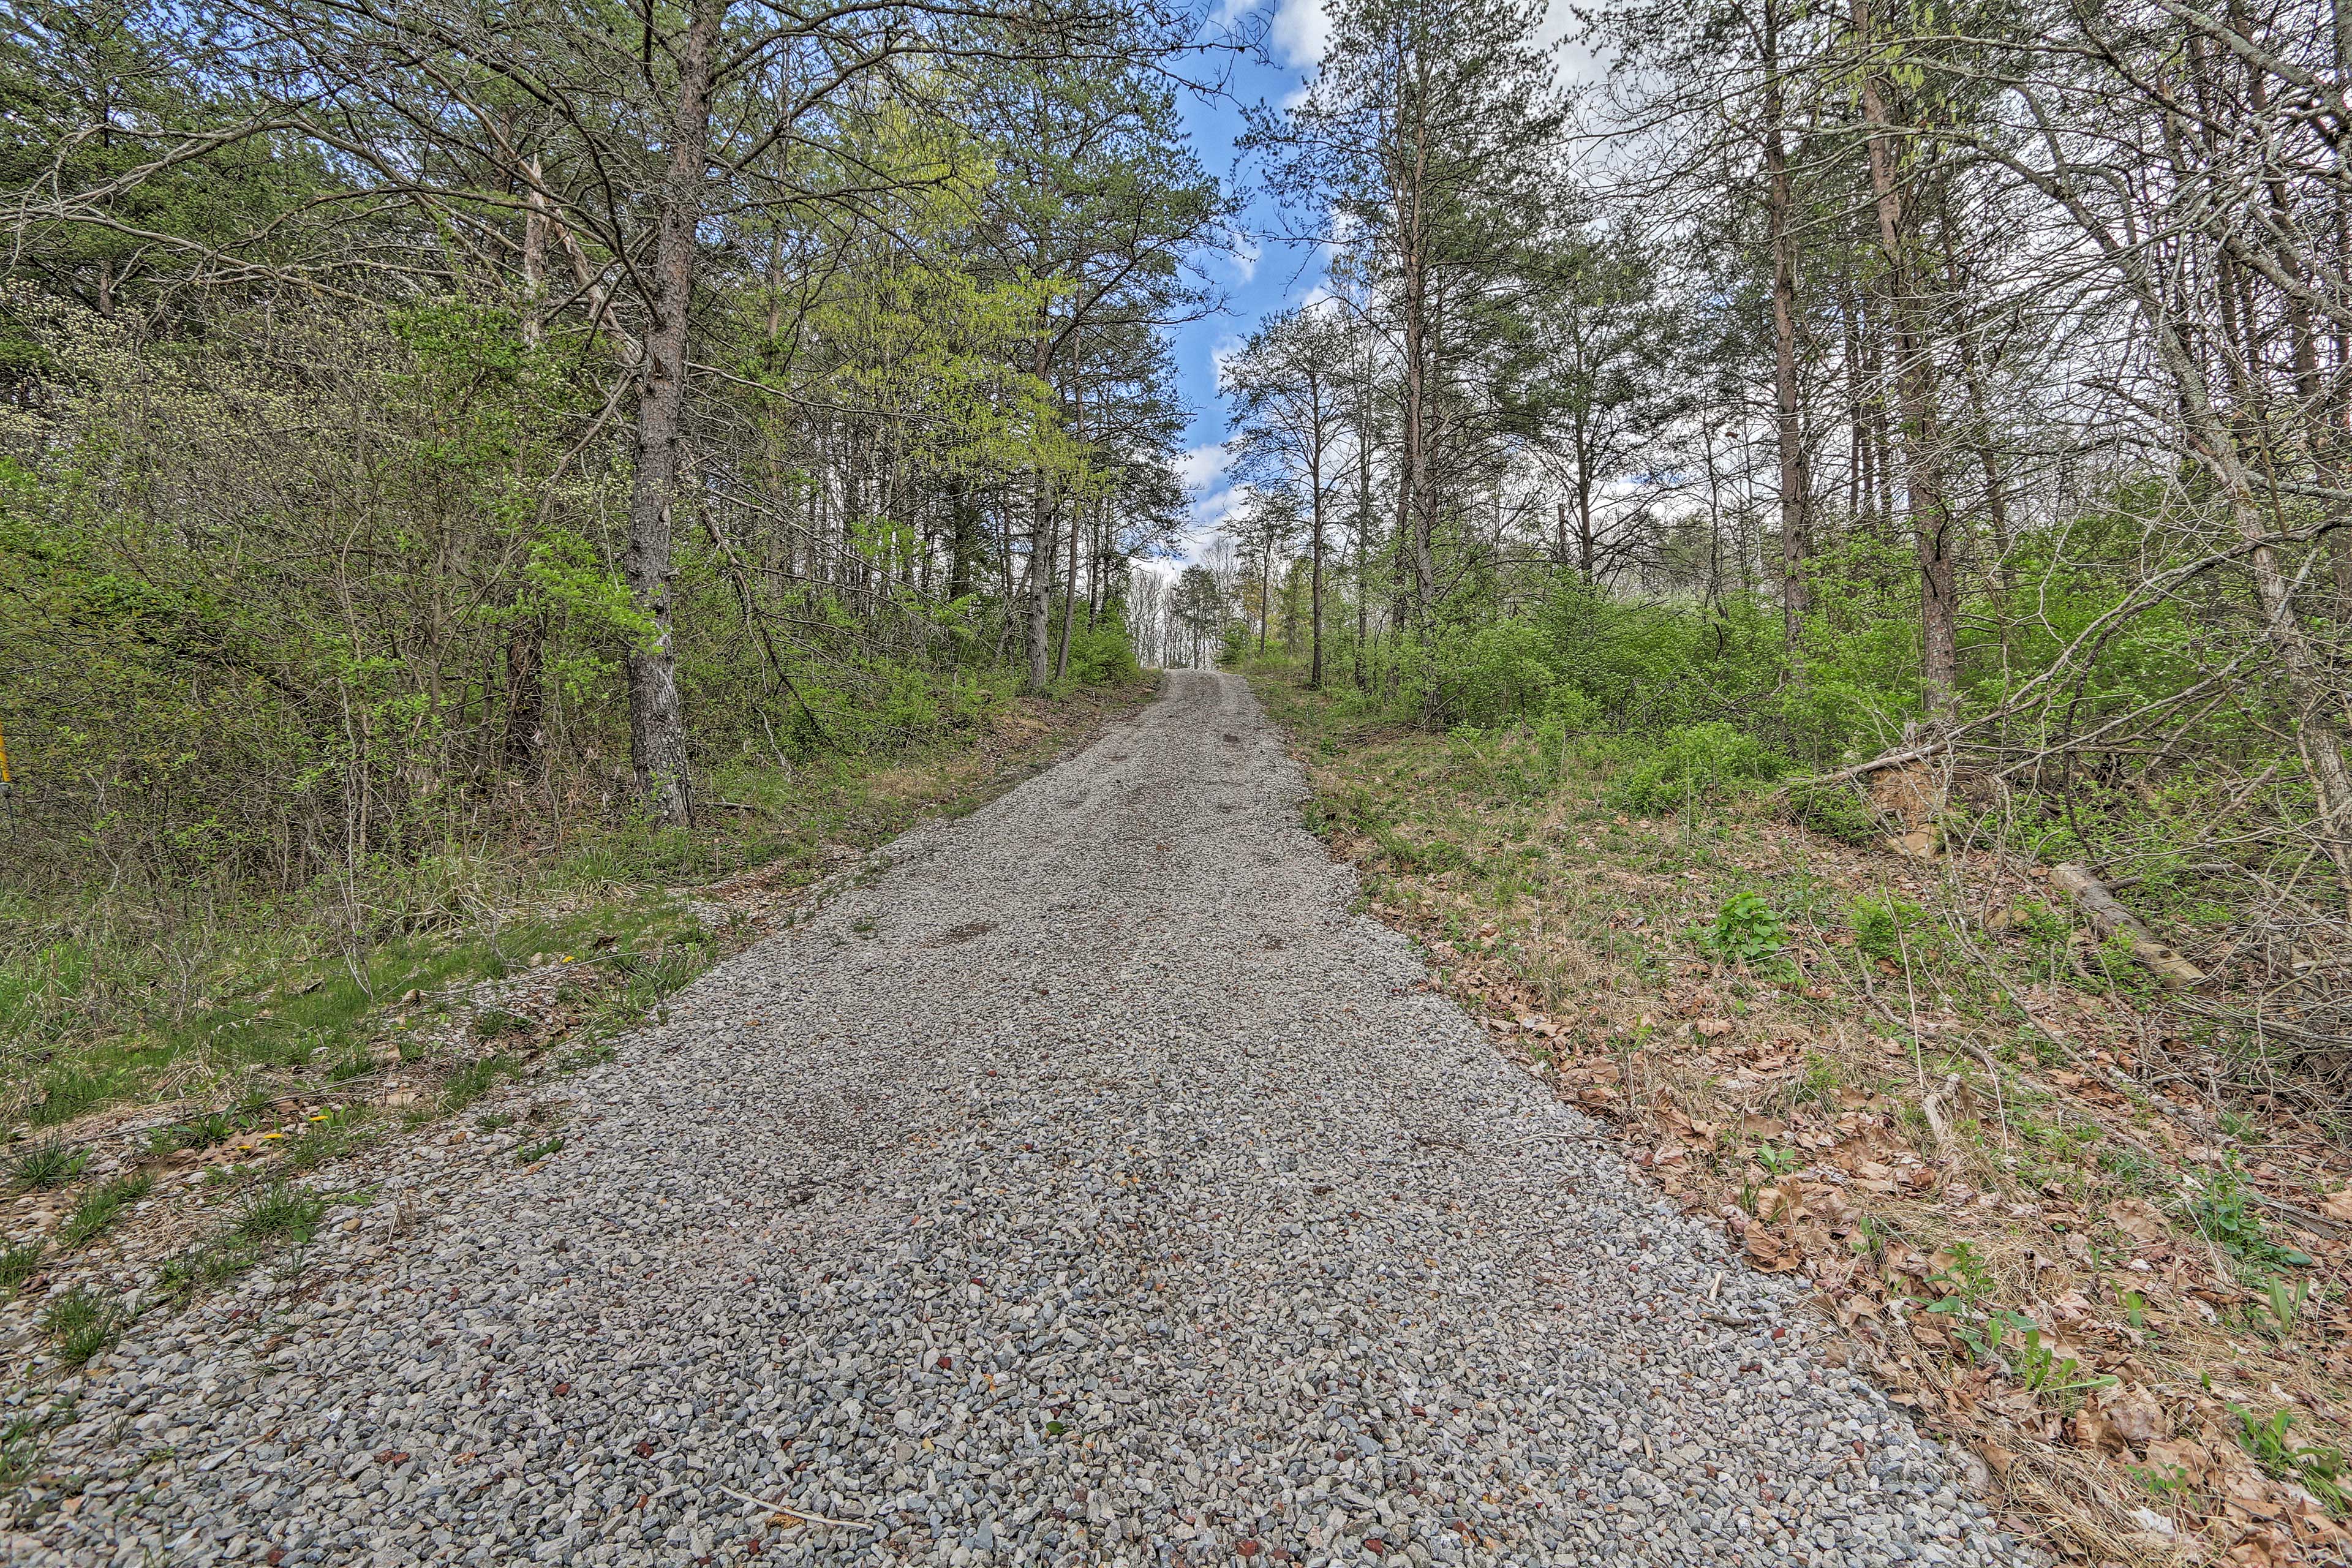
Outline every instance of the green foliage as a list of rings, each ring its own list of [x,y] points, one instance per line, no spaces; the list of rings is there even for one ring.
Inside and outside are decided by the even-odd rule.
[[[2233,1405],[2230,1407],[2238,1423],[2237,1440],[2263,1471],[2273,1479],[2302,1485],[2332,1515],[2341,1517],[2352,1512],[2352,1483],[2347,1483],[2343,1451],[2329,1446],[2296,1444],[2292,1436],[2294,1414],[2283,1408],[2267,1418],[2259,1418],[2244,1406]]]
[[[0,1290],[14,1292],[33,1277],[46,1253],[46,1244],[40,1237],[0,1248]]]
[[[1903,957],[1908,934],[1925,919],[1925,912],[1918,905],[1893,895],[1855,899],[1850,910],[1848,922],[1858,950],[1870,959],[1896,963]]]
[[[1631,811],[1661,814],[1682,809],[1687,802],[1718,802],[1740,786],[1769,781],[1781,771],[1781,761],[1751,738],[1724,721],[1712,721],[1669,731],[1654,753],[1629,773],[1612,792],[1617,804]]]
[[[286,1181],[275,1181],[247,1198],[236,1217],[232,1232],[235,1238],[259,1247],[307,1244],[316,1233],[320,1222],[330,1205],[330,1200]]]
[[[1762,895],[1751,889],[1736,893],[1720,908],[1711,931],[1703,933],[1703,944],[1711,954],[1725,962],[1759,967],[1779,958],[1788,946],[1788,932],[1785,921]]]
[[[2188,1199],[2182,1214],[2208,1241],[2246,1265],[2309,1268],[2313,1259],[2298,1250],[2278,1245],[2268,1237],[2234,1155],[2227,1164],[2206,1176],[2201,1186]]]
[[[1094,626],[1073,627],[1068,664],[1069,679],[1081,685],[1093,686],[1118,683],[1137,679],[1141,671],[1122,617],[1115,605],[1112,614]]]
[[[117,1340],[129,1321],[115,1298],[80,1286],[51,1295],[38,1321],[42,1333],[50,1341],[59,1360],[68,1367],[79,1368]]]
[[[1800,779],[1787,787],[1784,797],[1789,814],[1798,823],[1816,832],[1856,847],[1871,847],[1881,836],[1876,819],[1857,788],[1847,783],[1823,784]]]
[[[510,1058],[500,1056],[492,1056],[468,1063],[456,1070],[444,1082],[440,1095],[441,1108],[446,1114],[464,1110],[491,1091],[501,1080],[520,1075],[520,1065]]]

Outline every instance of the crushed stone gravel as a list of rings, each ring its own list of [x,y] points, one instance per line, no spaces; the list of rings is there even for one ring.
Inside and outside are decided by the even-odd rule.
[[[573,1086],[560,1152],[524,1168],[508,1138],[425,1141],[376,1171],[377,1201],[318,1244],[301,1271],[255,1278],[182,1315],[152,1314],[86,1375],[44,1467],[82,1489],[19,1493],[1,1542],[14,1563],[936,1563],[1958,1564],[2024,1563],[1939,1450],[1867,1384],[1823,1363],[1794,1284],[1744,1270],[1720,1237],[1640,1185],[1593,1124],[1495,1054],[1398,935],[1349,911],[1355,883],[1299,826],[1303,780],[1237,678],[1180,670],[1144,715],[967,819],[912,833],[806,921],[709,973]]]

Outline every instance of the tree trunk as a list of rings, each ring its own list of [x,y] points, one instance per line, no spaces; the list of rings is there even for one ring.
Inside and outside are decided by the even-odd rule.
[[[1041,468],[1037,473],[1034,497],[1028,619],[1029,694],[1043,695],[1049,688],[1052,581],[1058,518],[1050,476]],[[1040,384],[1049,384],[1052,342],[1042,310],[1034,349],[1033,373]]]
[[[1913,274],[1903,240],[1904,198],[1895,166],[1891,125],[1878,73],[1866,69],[1861,84],[1862,110],[1869,131],[1868,166],[1879,241],[1887,263],[1886,283],[1895,352],[1906,509],[1914,535],[1922,591],[1922,697],[1928,721],[1940,728],[1957,717],[1957,527],[1946,501],[1934,395],[1933,369],[1912,288]],[[1873,46],[1867,0],[1853,0],[1853,28],[1865,51]]]
[[[697,231],[702,205],[715,53],[727,0],[696,0],[682,50],[667,166],[656,197],[657,231],[635,436],[635,463],[623,570],[635,607],[651,627],[630,654],[627,666],[632,755],[639,794],[649,815],[665,825],[684,825],[692,819],[687,737],[676,679],[669,602],[673,513],[687,378],[687,354]]]
[[[1778,64],[1779,0],[1764,0],[1762,14],[1766,128],[1764,153],[1769,182],[1768,214],[1772,266],[1772,315],[1775,355],[1774,376],[1784,638],[1793,666],[1811,602],[1809,581],[1811,474],[1804,447],[1796,362],[1796,247],[1792,217],[1793,198],[1784,139],[1785,103]]]
[[[507,708],[502,749],[507,765],[537,773],[542,767],[544,739],[543,649],[546,626],[544,616],[535,613],[520,618],[509,630],[506,652],[507,672]]]
[[[1311,558],[1310,601],[1310,658],[1309,689],[1319,689],[1323,683],[1322,613],[1324,544],[1323,496],[1320,481],[1320,413],[1318,407],[1315,448],[1309,459]]]
[[[546,297],[547,250],[550,229],[547,200],[543,190],[541,161],[535,155],[525,161],[525,214],[521,267],[524,298],[522,333],[526,346],[536,347],[541,343],[543,325],[541,317]]]

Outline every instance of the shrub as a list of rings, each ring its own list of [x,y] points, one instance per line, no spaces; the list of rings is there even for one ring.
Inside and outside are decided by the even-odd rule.
[[[1687,800],[1719,800],[1744,785],[1770,780],[1780,771],[1780,760],[1757,742],[1724,721],[1715,721],[1672,730],[1657,751],[1619,783],[1613,794],[1619,805],[1639,812],[1662,812],[1679,808]]]
[[[1090,627],[1073,627],[1068,663],[1068,677],[1080,685],[1096,685],[1133,679],[1141,672],[1123,622],[1115,614]]]
[[[1895,962],[1903,955],[1905,934],[1925,917],[1920,906],[1893,896],[1885,898],[1862,898],[1853,902],[1849,920],[1859,950],[1869,958]]]
[[[1849,784],[1822,784],[1808,780],[1791,784],[1785,796],[1789,816],[1801,826],[1843,842],[1867,847],[1879,837],[1876,819],[1858,792]]]

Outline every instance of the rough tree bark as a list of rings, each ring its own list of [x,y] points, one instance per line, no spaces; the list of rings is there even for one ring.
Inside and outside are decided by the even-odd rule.
[[[1786,108],[1778,57],[1779,0],[1765,0],[1761,16],[1762,62],[1765,73],[1765,158],[1768,178],[1768,218],[1771,256],[1776,442],[1779,473],[1784,637],[1790,658],[1795,659],[1806,615],[1811,607],[1809,581],[1811,474],[1804,445],[1796,361],[1796,245],[1793,227],[1793,196],[1784,137]]]
[[[716,48],[727,0],[696,0],[682,49],[667,170],[656,195],[656,229],[653,279],[635,427],[635,459],[623,571],[635,606],[650,628],[629,656],[627,666],[632,755],[639,795],[650,816],[666,825],[683,825],[692,818],[686,731],[673,659],[669,586],[672,571],[672,519],[677,477],[697,230],[702,206]]]
[[[1922,586],[1922,696],[1929,723],[1941,728],[1957,718],[1958,525],[1948,508],[1942,470],[1933,373],[1903,236],[1905,194],[1895,164],[1895,151],[1882,79],[1874,63],[1864,68],[1861,87],[1861,108],[1869,132],[1868,168],[1878,238],[1886,261],[1886,289],[1896,360],[1897,397],[1901,406],[1901,447],[1906,509],[1914,534]],[[1874,47],[1868,0],[1853,0],[1852,14],[1857,42],[1867,55]]]

